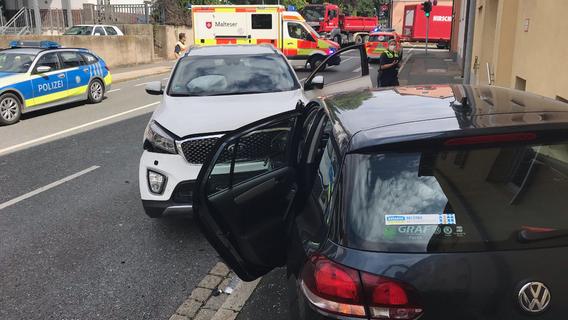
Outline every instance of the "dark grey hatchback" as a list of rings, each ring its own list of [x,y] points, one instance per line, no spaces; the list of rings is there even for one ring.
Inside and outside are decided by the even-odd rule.
[[[454,85],[393,88],[379,91],[361,90],[325,96],[295,110],[262,120],[225,135],[200,173],[194,196],[197,216],[208,239],[231,268],[244,280],[253,280],[280,266],[287,266],[293,319],[564,319],[568,308],[568,105],[551,99],[503,88]]]

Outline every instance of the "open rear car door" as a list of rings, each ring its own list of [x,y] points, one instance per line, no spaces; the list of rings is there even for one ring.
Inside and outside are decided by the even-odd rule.
[[[203,164],[194,189],[194,213],[199,222],[206,237],[230,268],[243,280],[251,281],[267,273],[274,268],[285,264],[288,234],[291,219],[295,216],[294,203],[298,189],[298,170],[301,164],[298,156],[308,144],[303,141],[307,115],[321,106],[315,101],[305,105],[299,102],[295,110],[275,115],[248,125],[227,134],[219,139],[208,160]],[[318,97],[337,92],[356,90],[370,87],[369,68],[363,46],[355,46],[337,51],[336,56],[350,52],[352,56],[363,57],[361,66],[354,65],[352,73],[361,75],[327,86],[314,84],[314,80],[318,80],[318,69],[305,81],[311,96]]]

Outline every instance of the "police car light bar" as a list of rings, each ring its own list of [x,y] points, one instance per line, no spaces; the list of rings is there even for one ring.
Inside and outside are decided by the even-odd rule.
[[[52,41],[19,41],[15,40],[10,42],[10,47],[13,48],[39,48],[48,49],[59,48],[62,46],[56,42]]]

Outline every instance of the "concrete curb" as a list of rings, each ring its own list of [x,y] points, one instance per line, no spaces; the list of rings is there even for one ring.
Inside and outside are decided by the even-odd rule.
[[[171,72],[172,66],[160,66],[158,67],[151,67],[146,69],[129,71],[125,72],[121,72],[116,74],[112,74],[113,83],[117,83],[140,78],[152,75],[157,75]]]
[[[176,311],[168,320],[234,320],[258,284],[261,279],[251,282],[243,282],[227,268],[228,267],[220,261],[213,267],[192,292],[190,296]]]

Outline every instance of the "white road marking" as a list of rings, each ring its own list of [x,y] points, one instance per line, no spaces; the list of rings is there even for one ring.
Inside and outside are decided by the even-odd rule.
[[[154,106],[160,103],[159,101],[142,106],[119,113],[87,123],[67,129],[51,134],[38,138],[27,141],[26,142],[11,146],[0,150],[0,155],[4,154],[13,150],[32,145],[36,143],[40,142],[74,131],[97,124],[102,122],[122,116],[131,113],[147,108]]]
[[[341,58],[341,62],[345,62],[355,59],[354,57],[350,57],[342,59]]]
[[[117,88],[119,89],[113,89],[106,92],[109,93],[110,93],[122,90],[123,89]]]
[[[0,210],[32,197],[46,191],[56,187],[64,183],[79,177],[100,168],[100,166],[93,166],[86,169],[66,177],[56,181],[25,194],[8,201],[0,204]]]
[[[357,68],[352,71],[353,73],[357,73],[361,72],[361,67],[359,67]]]
[[[145,82],[143,83],[142,83],[134,85],[136,87],[143,86],[151,82]]]

